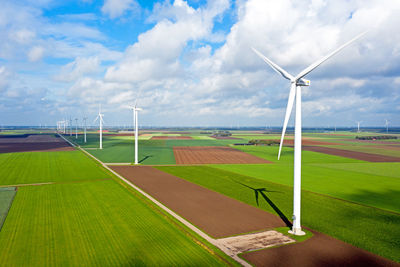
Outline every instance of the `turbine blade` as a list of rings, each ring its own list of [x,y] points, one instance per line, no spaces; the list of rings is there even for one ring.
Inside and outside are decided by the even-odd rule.
[[[141,94],[141,89],[140,89],[136,98],[134,106],[136,109],[137,103],[137,102]]]
[[[291,75],[279,66],[270,60],[257,50],[254,48],[252,48],[255,53],[261,58],[269,65],[278,73],[282,75],[285,78],[289,80],[292,80],[293,78],[293,76]]]
[[[305,69],[298,74],[295,79],[297,80],[301,78],[302,78],[313,70],[331,57],[333,56],[346,47],[360,38],[368,32],[369,30],[358,35],[335,50],[329,54],[315,62]]]
[[[288,100],[284,122],[280,143],[279,151],[278,156],[278,161],[280,158],[281,152],[284,138],[287,126],[292,110],[295,97],[295,94],[296,84],[292,82],[289,95]]]
[[[98,120],[99,116],[97,116],[93,122],[94,123]]]

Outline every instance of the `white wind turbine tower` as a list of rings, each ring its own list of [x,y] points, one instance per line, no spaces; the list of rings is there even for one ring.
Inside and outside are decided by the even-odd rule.
[[[138,111],[141,111],[142,109],[137,107],[137,100],[136,98],[135,105],[130,107],[133,111],[133,120],[135,135],[135,159],[134,164],[137,165],[138,163]]]
[[[70,116],[70,122],[69,120],[70,124],[69,126],[71,127],[69,127],[70,129],[70,136],[72,136],[72,119]]]
[[[79,119],[75,118],[76,125],[76,129],[75,134],[76,140],[78,137],[77,132],[78,124],[78,120]]]
[[[84,124],[84,143],[88,142],[87,141],[86,136],[86,123],[87,117],[85,117],[83,118]]]
[[[99,147],[100,149],[104,148],[102,146],[102,134],[103,122],[104,124],[103,118],[104,114],[101,114],[101,106],[99,106],[99,111],[98,115],[94,121],[95,123],[99,118],[99,141],[100,139]]]
[[[389,122],[386,118],[385,120],[385,124],[386,128],[387,135],[388,134],[388,130]]]
[[[295,122],[294,159],[294,173],[293,208],[293,223],[292,230],[289,232],[295,235],[302,235],[306,234],[301,229],[300,217],[301,199],[301,141],[302,136],[301,107],[301,87],[310,85],[310,81],[303,78],[304,77],[324,62],[344,48],[365,34],[367,32],[364,32],[341,46],[329,54],[315,62],[300,72],[297,76],[293,76],[280,67],[255,49],[253,48],[254,52],[259,56],[278,73],[291,82],[290,90],[282,132],[278,156],[278,160],[279,160],[285,133],[295,99],[296,99]]]
[[[357,121],[357,132],[360,133],[360,125],[362,121]]]

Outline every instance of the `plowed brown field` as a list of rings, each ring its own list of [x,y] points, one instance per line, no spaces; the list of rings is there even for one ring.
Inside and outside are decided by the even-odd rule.
[[[395,266],[399,267],[400,265],[387,259],[378,256],[366,251],[353,246],[341,241],[320,233],[314,232],[314,236],[308,240],[301,243],[297,243],[278,247],[261,250],[244,254],[241,256],[255,266],[259,266],[278,267],[282,266],[289,267],[319,267],[323,266],[330,267],[354,267],[377,266]]]
[[[344,144],[338,143],[337,143],[322,141],[308,139],[304,139],[303,137],[302,141],[302,145],[305,146],[309,145],[310,146],[328,145],[342,145]],[[284,145],[287,146],[293,146],[294,144],[294,140],[292,139],[285,139],[283,142]],[[275,140],[278,142],[280,142],[280,140]]]
[[[382,155],[359,152],[340,149],[326,147],[310,146],[303,146],[303,150],[311,151],[333,155],[350,158],[367,161],[372,162],[400,162],[400,158],[396,157]]]
[[[9,136],[0,138],[0,153],[26,152],[35,151],[68,151],[75,149],[72,147],[60,137],[56,137],[52,135],[25,135],[23,136]]]
[[[177,164],[242,164],[273,163],[271,162],[235,149],[228,147],[218,147],[196,146],[184,146],[180,147],[173,147],[174,156]]]
[[[205,232],[210,235],[217,238],[228,236],[276,227],[285,226],[285,224],[279,217],[243,203],[185,180],[151,167],[145,166],[109,166],[114,170],[140,188]]]
[[[190,140],[193,138],[189,136],[154,136],[150,139],[155,140]]]

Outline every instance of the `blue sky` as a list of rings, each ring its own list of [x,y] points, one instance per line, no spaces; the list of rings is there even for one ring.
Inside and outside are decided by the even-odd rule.
[[[400,2],[393,0],[374,1],[348,0],[331,1],[321,0],[280,1],[256,0],[209,0],[174,1],[112,0],[99,1],[89,0],[65,1],[39,0],[3,1],[0,18],[0,125],[55,125],[56,121],[68,118],[95,117],[100,103],[108,125],[132,125],[132,115],[128,108],[140,94],[138,103],[144,110],[140,115],[141,125],[157,126],[278,126],[282,124],[287,101],[289,84],[251,51],[253,46],[293,75],[364,30],[372,29],[367,35],[322,65],[306,77],[311,81],[311,86],[303,88],[303,126],[354,126],[358,120],[365,126],[383,126],[385,118],[394,126],[400,126],[400,32],[396,29],[400,22]]]

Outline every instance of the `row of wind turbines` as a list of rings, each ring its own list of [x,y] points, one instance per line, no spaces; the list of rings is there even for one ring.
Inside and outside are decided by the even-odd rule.
[[[138,112],[142,110],[141,108],[137,107],[137,98],[135,104],[129,107],[133,112],[133,122],[135,135],[134,160],[134,164],[137,165],[138,163]],[[94,119],[93,123],[99,120],[99,149],[103,149],[103,130],[104,118],[103,120],[104,115],[101,111],[101,106],[100,104],[98,114],[96,118]],[[67,120],[59,121],[57,123],[57,131],[67,134],[68,129],[69,125],[69,135],[72,136],[72,120],[70,117],[69,124]],[[87,134],[87,125],[86,123],[87,117],[83,117],[84,125],[84,143],[88,142],[87,141],[86,132]],[[76,140],[78,137],[78,120],[79,119],[75,118],[75,134]]]
[[[302,235],[306,234],[302,231],[301,224],[301,160],[302,138],[302,120],[301,109],[302,101],[301,99],[302,87],[310,86],[310,81],[304,78],[308,74],[318,67],[324,62],[355,41],[367,33],[368,32],[363,32],[324,57],[313,63],[295,76],[290,74],[282,68],[273,62],[256,49],[252,48],[255,53],[260,57],[273,69],[284,78],[290,81],[290,88],[288,100],[281,137],[278,155],[278,159],[280,158],[286,129],[292,112],[293,106],[295,102],[295,125],[294,148],[294,177],[293,200],[293,225],[290,233],[297,235]],[[129,107],[133,110],[133,115],[135,130],[135,164],[138,164],[138,113],[141,109],[137,107],[137,100],[134,106]],[[102,138],[103,116],[99,108],[99,113],[95,120],[99,119],[100,133],[100,149],[102,149]],[[388,121],[385,122],[388,129]],[[357,125],[359,130],[360,121]]]

